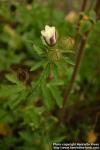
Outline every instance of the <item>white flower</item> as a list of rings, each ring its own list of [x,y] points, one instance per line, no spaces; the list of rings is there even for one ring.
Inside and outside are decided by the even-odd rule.
[[[56,44],[57,37],[56,36],[56,31],[55,27],[51,26],[53,27],[51,27],[47,25],[45,26],[45,30],[43,30],[42,29],[41,34],[46,43],[50,46],[52,46]]]

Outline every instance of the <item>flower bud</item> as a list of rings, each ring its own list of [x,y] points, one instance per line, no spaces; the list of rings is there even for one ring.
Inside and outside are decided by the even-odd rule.
[[[59,60],[60,60],[61,56],[61,54],[59,50],[57,49],[52,50],[48,51],[48,58],[51,62],[55,62]]]
[[[70,37],[69,36],[66,40],[67,48],[70,49],[68,50],[73,49],[74,45],[75,45],[75,41],[74,38]]]
[[[76,23],[78,19],[79,15],[77,12],[73,11],[69,12],[69,14],[65,17],[65,21],[67,21],[71,23]]]
[[[97,133],[96,133],[92,130],[90,130],[87,135],[87,142],[90,143],[95,143],[97,139],[98,136]]]
[[[54,46],[56,43],[57,38],[56,34],[56,30],[55,27],[51,27],[47,25],[45,26],[45,30],[42,30],[41,33],[42,37],[47,45],[52,46]]]

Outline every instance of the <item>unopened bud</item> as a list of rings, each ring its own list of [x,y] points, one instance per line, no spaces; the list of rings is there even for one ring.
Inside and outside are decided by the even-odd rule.
[[[71,23],[73,23],[77,21],[79,16],[79,14],[77,12],[73,11],[69,12],[69,13],[65,18],[65,20]]]
[[[97,134],[92,130],[91,129],[88,133],[87,137],[87,141],[88,143],[92,143],[96,142],[97,138]]]
[[[41,33],[42,37],[47,45],[52,46],[54,46],[55,45],[57,40],[56,31],[55,27],[51,27],[47,25],[45,26],[45,30],[42,30]]]
[[[67,48],[69,49],[73,49],[73,48],[75,44],[75,40],[73,38],[69,37],[66,39]]]

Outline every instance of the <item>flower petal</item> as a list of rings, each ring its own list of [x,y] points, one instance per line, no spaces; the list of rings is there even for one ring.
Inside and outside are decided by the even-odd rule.
[[[41,32],[42,36],[45,36],[46,35],[45,30],[42,30]]]

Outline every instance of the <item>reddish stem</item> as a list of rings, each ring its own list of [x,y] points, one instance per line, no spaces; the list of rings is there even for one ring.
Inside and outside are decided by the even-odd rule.
[[[88,33],[85,38],[82,38],[81,45],[80,45],[76,60],[75,66],[72,74],[70,82],[68,87],[66,87],[64,94],[64,96],[63,107],[61,111],[62,111],[61,115],[61,119],[60,117],[61,121],[63,121],[65,112],[66,110],[66,104],[68,100],[74,85],[74,83],[76,79],[79,68],[81,63],[84,52],[84,49],[87,41]]]
[[[100,10],[100,0],[97,0],[95,8],[96,15],[98,16],[98,14]]]

